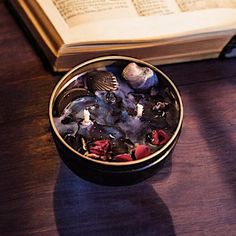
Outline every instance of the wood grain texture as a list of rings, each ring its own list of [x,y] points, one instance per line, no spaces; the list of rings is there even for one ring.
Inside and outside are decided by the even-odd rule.
[[[184,108],[184,122],[181,136],[172,157],[160,171],[151,178],[137,185],[122,187],[109,187],[96,185],[85,181],[74,175],[60,160],[50,134],[47,111],[49,98],[53,88],[59,78],[46,69],[24,32],[0,0],[0,126],[0,235],[6,236],[49,235],[102,235],[148,235],[236,235],[236,59],[222,60],[212,60],[163,66],[159,67],[170,76],[178,86],[183,98]]]

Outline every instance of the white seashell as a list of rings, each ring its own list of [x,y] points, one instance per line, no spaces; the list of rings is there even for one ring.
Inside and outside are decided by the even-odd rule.
[[[129,83],[132,88],[137,89],[146,89],[154,85],[157,83],[157,77],[153,70],[148,67],[141,67],[135,63],[133,62],[131,63],[129,63],[124,69],[122,73],[123,78]],[[148,84],[148,86],[149,87],[145,86],[146,82],[150,79],[152,80],[151,83]]]

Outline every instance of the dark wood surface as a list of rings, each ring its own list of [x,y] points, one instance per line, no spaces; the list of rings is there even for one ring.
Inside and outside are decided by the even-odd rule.
[[[43,64],[25,33],[0,0],[0,158],[0,236],[17,235],[94,235],[98,236],[115,235],[218,235],[236,235],[236,59],[221,60],[212,60],[164,66],[159,67],[170,76],[178,86],[182,95],[185,111],[182,133],[171,160],[155,175],[142,183],[131,186],[121,187],[109,187],[96,185],[85,181],[76,176],[61,162],[49,131],[48,112],[48,101],[53,88],[60,77],[53,75]]]

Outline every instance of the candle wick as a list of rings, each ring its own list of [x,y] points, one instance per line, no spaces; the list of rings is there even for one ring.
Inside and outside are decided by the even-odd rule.
[[[93,123],[92,122],[90,119],[90,114],[88,110],[86,108],[84,111],[84,120],[82,121],[82,125],[84,126],[88,126]]]
[[[138,103],[137,106],[137,116],[136,114],[137,117],[141,117],[143,112],[143,105],[142,105]]]

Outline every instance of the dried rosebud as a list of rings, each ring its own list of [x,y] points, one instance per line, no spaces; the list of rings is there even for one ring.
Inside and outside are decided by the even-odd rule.
[[[91,146],[89,148],[89,152],[93,154],[95,154],[101,157],[102,160],[105,160],[109,158],[110,144],[109,140],[98,140],[94,142],[93,142]]]
[[[151,138],[151,143],[154,145],[159,145],[157,146],[165,144],[169,139],[169,137],[167,133],[163,130],[157,130],[159,129],[152,131]]]
[[[144,145],[138,145],[135,150],[135,155],[136,159],[141,159],[148,156],[151,152],[150,148],[146,145],[142,144]]]
[[[120,155],[116,155],[113,159],[115,161],[121,162],[132,161],[133,160],[130,154],[118,154]]]

